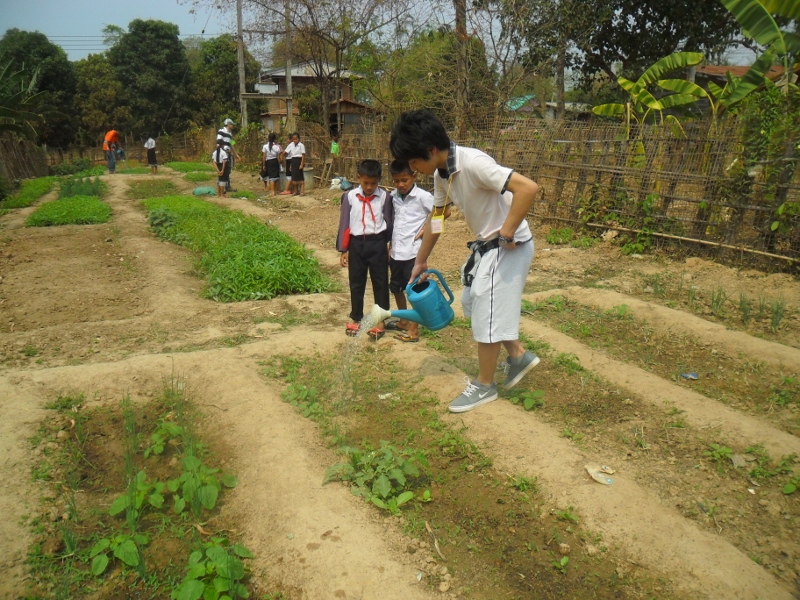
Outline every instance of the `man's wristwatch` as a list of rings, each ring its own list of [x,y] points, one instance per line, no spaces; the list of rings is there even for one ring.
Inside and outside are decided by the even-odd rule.
[[[506,237],[502,235],[498,235],[498,241],[503,244],[510,244],[514,242],[514,238],[513,235],[510,237]]]

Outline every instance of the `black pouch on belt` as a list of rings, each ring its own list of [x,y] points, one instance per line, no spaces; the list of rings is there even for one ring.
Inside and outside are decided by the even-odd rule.
[[[483,255],[490,250],[499,247],[499,238],[495,238],[487,241],[473,241],[467,243],[467,248],[472,251],[467,260],[461,267],[461,282],[466,287],[470,287],[477,272],[479,264]]]

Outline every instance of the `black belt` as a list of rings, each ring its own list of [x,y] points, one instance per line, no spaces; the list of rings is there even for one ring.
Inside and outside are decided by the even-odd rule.
[[[351,240],[362,240],[366,241],[381,240],[385,240],[386,236],[385,232],[381,232],[376,234],[358,235],[352,235]]]

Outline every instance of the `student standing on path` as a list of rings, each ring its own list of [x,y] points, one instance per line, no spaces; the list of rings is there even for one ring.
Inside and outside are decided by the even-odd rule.
[[[229,173],[232,172],[235,165],[235,160],[239,158],[234,148],[234,142],[232,138],[232,134],[235,124],[233,120],[228,118],[229,119],[225,119],[223,127],[218,130],[217,135],[217,146],[223,141],[223,148],[228,155],[229,165]],[[230,177],[228,177],[228,182],[226,186],[226,192],[231,192]]]
[[[144,147],[147,151],[147,160],[150,170],[151,175],[156,175],[158,166],[156,156],[156,141],[151,137],[145,142]]]
[[[340,253],[340,267],[347,267],[351,300],[350,322],[346,327],[346,335],[357,336],[364,314],[364,299],[368,274],[372,283],[374,302],[389,311],[388,245],[392,238],[393,208],[391,200],[385,190],[379,187],[382,170],[381,164],[376,160],[367,159],[360,163],[357,171],[359,186],[342,194],[339,228],[337,238],[337,249]],[[375,341],[385,334],[382,324],[376,324],[368,333]]]
[[[291,135],[291,142],[284,152],[291,159],[291,183],[287,185],[287,189],[280,194],[283,195],[289,195],[293,193],[296,195],[304,195],[304,178],[303,169],[305,165],[305,147],[300,141],[300,134],[296,132]],[[287,181],[290,175],[287,174]]]
[[[390,275],[390,290],[394,296],[398,309],[407,309],[405,290],[412,273],[416,257],[420,247],[426,221],[433,209],[433,196],[427,191],[416,186],[414,173],[406,162],[395,160],[390,164],[390,172],[395,189],[391,194],[394,213],[394,218],[389,259]],[[419,325],[413,321],[400,320],[388,322],[385,328],[398,331],[394,338],[404,342],[417,342],[419,338]]]
[[[116,165],[116,153],[120,143],[119,133],[114,129],[110,129],[105,135],[103,145],[103,149],[105,153],[109,172],[111,174],[115,173]]]
[[[229,156],[224,147],[224,141],[218,141],[217,147],[211,154],[212,161],[218,173],[217,192],[217,197],[226,197],[226,189],[229,184],[230,168]]]
[[[280,167],[279,158],[283,151],[280,145],[276,143],[276,134],[272,131],[268,137],[268,141],[262,148],[262,168],[263,174],[262,179],[264,183],[264,190],[271,190],[271,195],[276,195],[278,182],[280,178]]]
[[[406,160],[412,169],[434,177],[434,208],[444,209],[451,200],[464,215],[467,225],[479,238],[469,246],[473,252],[462,270],[464,287],[462,300],[465,316],[471,318],[473,337],[477,343],[479,370],[477,378],[468,381],[465,390],[448,406],[451,412],[466,412],[498,398],[494,377],[501,347],[506,349],[508,356],[503,365],[507,375],[505,388],[512,388],[540,360],[518,341],[522,294],[533,256],[533,239],[526,217],[539,188],[536,183],[506,167],[498,165],[493,158],[476,149],[459,146],[451,142],[444,127],[431,111],[422,109],[403,113],[393,125],[389,147],[395,159]],[[411,276],[412,280],[428,268],[427,260],[444,227],[444,215],[435,219],[429,217]]]

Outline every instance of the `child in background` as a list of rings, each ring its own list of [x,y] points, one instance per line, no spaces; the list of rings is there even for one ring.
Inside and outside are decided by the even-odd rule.
[[[340,253],[340,267],[347,267],[351,297],[350,323],[346,327],[346,335],[357,336],[364,314],[364,298],[368,274],[372,283],[374,302],[389,311],[388,244],[392,240],[393,205],[386,191],[379,187],[382,171],[381,164],[375,160],[367,159],[360,163],[357,170],[359,186],[343,194],[341,202],[340,221],[337,239],[337,249]],[[385,333],[382,322],[368,332],[372,340],[380,339]]]
[[[283,151],[280,145],[276,143],[276,134],[273,132],[268,135],[268,142],[262,147],[262,180],[264,183],[264,190],[271,190],[271,195],[277,195],[277,185],[280,178],[280,167],[279,158]]]
[[[224,142],[218,141],[218,145],[211,155],[212,161],[218,173],[217,192],[217,197],[226,197],[226,188],[229,184],[230,168],[229,156],[224,147]]]
[[[156,147],[156,141],[151,137],[145,142],[144,147],[147,151],[147,160],[151,175],[157,175],[157,170]]]
[[[296,132],[291,135],[291,142],[283,152],[290,160],[290,173],[287,173],[287,189],[279,195],[290,195],[293,193],[296,195],[303,195],[304,191],[304,180],[303,169],[305,161],[305,147],[300,141],[300,134]]]
[[[391,195],[394,212],[394,224],[391,241],[391,249],[389,259],[390,275],[390,290],[394,296],[398,308],[402,310],[408,308],[404,291],[409,281],[421,243],[425,224],[433,209],[433,198],[432,194],[416,186],[414,173],[405,161],[394,160],[390,165],[390,171],[395,189]],[[401,320],[387,322],[386,329],[399,331],[395,338],[404,342],[417,342],[419,338],[419,325],[411,321]]]

